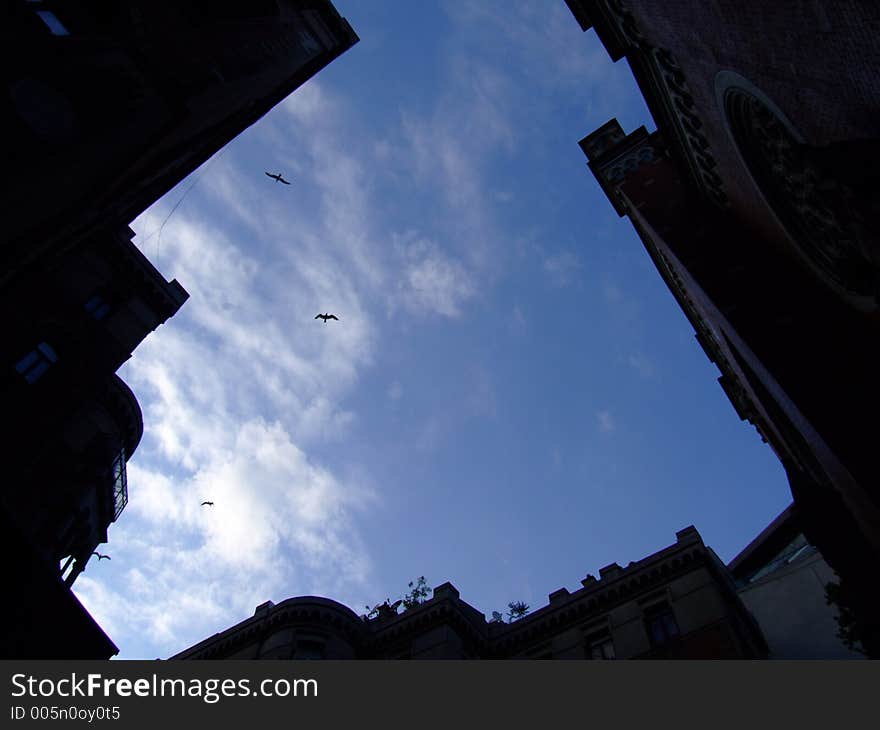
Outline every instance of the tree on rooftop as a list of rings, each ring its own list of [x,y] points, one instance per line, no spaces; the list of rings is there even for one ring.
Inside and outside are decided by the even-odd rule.
[[[529,611],[529,605],[522,601],[513,601],[508,604],[508,621],[511,622],[515,621],[525,616]]]
[[[411,581],[407,584],[410,590],[402,600],[402,604],[405,610],[409,610],[419,605],[427,599],[429,591],[425,576],[420,576],[415,582]]]

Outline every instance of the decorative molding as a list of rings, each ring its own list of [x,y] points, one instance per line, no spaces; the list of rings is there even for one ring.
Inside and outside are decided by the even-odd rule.
[[[659,83],[658,96],[674,126],[674,132],[684,152],[693,179],[710,200],[721,207],[726,207],[728,201],[722,180],[716,170],[717,164],[708,141],[702,131],[703,124],[696,111],[696,105],[681,67],[670,50],[659,48],[652,48],[645,58],[649,63],[654,76]]]
[[[645,164],[656,162],[661,157],[649,139],[641,144],[628,150],[618,157],[604,164],[601,169],[602,176],[609,183],[622,183],[626,177],[636,171]]]
[[[731,140],[743,164],[777,222],[784,231],[798,255],[826,285],[858,310],[871,311],[877,308],[880,295],[880,273],[873,262],[865,223],[852,201],[855,195],[847,186],[823,173],[811,160],[810,147],[786,115],[764,94],[746,79],[735,72],[721,71],[715,77],[716,99],[726,123]]]
[[[641,30],[633,14],[622,0],[594,0],[595,18],[601,17],[605,22],[595,24],[599,36],[613,37],[612,47],[622,49],[621,53],[611,52],[612,60],[627,54],[636,69],[642,70],[642,81],[648,82],[649,88],[643,90],[664,114],[665,119],[656,121],[668,138],[677,140],[692,180],[710,201],[721,207],[727,207],[728,199],[710,145],[702,130],[703,124],[697,112],[693,96],[682,69],[670,50],[652,45]],[[667,122],[671,129],[665,130],[662,122]],[[603,41],[608,49],[610,43]]]

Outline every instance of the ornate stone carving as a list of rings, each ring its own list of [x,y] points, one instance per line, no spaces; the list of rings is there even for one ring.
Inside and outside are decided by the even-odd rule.
[[[653,62],[655,75],[661,86],[660,90],[673,122],[697,182],[714,202],[722,206],[726,205],[727,199],[722,180],[716,171],[717,164],[712,154],[709,143],[701,130],[703,125],[696,111],[695,103],[682,70],[672,53],[668,49],[654,48],[650,50],[650,58]]]
[[[627,175],[635,171],[644,164],[653,162],[659,157],[651,144],[644,144],[629,150],[620,157],[610,162],[601,170],[605,180],[611,183],[615,183],[623,181]]]
[[[635,61],[641,61],[656,87],[656,98],[668,114],[668,120],[672,125],[670,137],[677,138],[694,181],[710,200],[723,207],[728,204],[722,180],[716,170],[717,164],[712,154],[708,140],[702,132],[702,124],[684,74],[673,54],[667,49],[654,47],[641,31],[635,18],[622,0],[601,0],[596,3],[602,10],[605,17],[612,25],[611,30],[623,46],[636,52],[630,56]]]
[[[750,91],[733,86],[725,91],[723,101],[731,132],[746,165],[764,197],[797,246],[800,254],[825,280],[852,300],[875,306],[878,289],[878,272],[871,256],[864,222],[852,202],[854,195],[844,184],[824,176],[810,160],[808,146],[801,144],[788,124],[767,104]]]

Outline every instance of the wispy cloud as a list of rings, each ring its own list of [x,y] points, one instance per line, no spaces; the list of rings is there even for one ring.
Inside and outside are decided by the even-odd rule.
[[[633,296],[632,292],[626,290],[616,282],[607,278],[602,283],[601,293],[610,314],[621,323],[631,327],[640,321],[640,310],[639,301]]]
[[[220,175],[176,213],[162,243],[162,267],[185,284],[192,297],[174,319],[146,339],[120,373],[136,391],[144,412],[145,437],[129,466],[130,504],[112,532],[113,567],[85,574],[76,584],[77,594],[112,636],[120,632],[141,651],[145,645],[167,655],[247,615],[259,602],[301,592],[347,597],[364,589],[373,564],[357,530],[355,516],[380,504],[367,479],[340,476],[309,453],[312,446],[340,438],[357,418],[342,403],[372,359],[377,336],[369,304],[386,274],[382,258],[370,255],[378,240],[368,214],[370,190],[359,184],[359,162],[337,146],[322,114],[336,103],[314,85],[299,104],[288,104],[278,111],[303,125],[308,155],[300,170],[309,175],[308,161],[329,171],[317,175],[317,212],[292,229],[279,208],[299,205],[296,196],[254,204],[253,209],[221,202],[235,198],[219,162]],[[330,327],[314,321],[316,311],[337,311],[342,326]],[[137,231],[154,230],[157,213],[150,211],[133,224]],[[233,151],[221,162],[236,170]],[[113,583],[97,580],[115,570]],[[361,473],[347,465],[346,475]],[[209,218],[204,200],[214,209]]]
[[[549,277],[554,286],[560,287],[564,287],[575,281],[581,269],[581,263],[579,257],[571,251],[563,251],[546,257],[543,264],[545,272]]]
[[[437,246],[426,239],[406,240],[398,245],[403,261],[403,268],[398,289],[398,294],[404,305],[414,312],[436,314],[448,317],[460,316],[462,305],[476,293],[472,277],[462,263],[445,253]]]
[[[373,559],[357,525],[383,505],[365,468],[332,458],[325,446],[359,427],[363,417],[350,398],[364,374],[382,354],[384,314],[425,322],[456,319],[502,276],[522,223],[511,221],[528,205],[521,186],[508,176],[499,186],[498,167],[512,162],[547,129],[537,94],[561,84],[586,100],[606,83],[607,58],[593,64],[575,23],[562,5],[449,3],[452,32],[440,49],[437,90],[426,107],[400,107],[371,130],[345,97],[312,79],[214,161],[165,228],[157,264],[193,295],[178,315],[141,345],[121,373],[134,389],[144,410],[145,437],[130,465],[130,505],[112,531],[113,564],[92,567],[76,583],[77,594],[128,656],[143,650],[168,655],[246,616],[261,602],[309,592],[351,599],[374,578]],[[490,369],[474,367],[463,385],[460,401],[412,430],[409,446],[433,450],[466,419],[495,419],[498,406]],[[565,251],[540,260],[549,279],[561,287],[573,281],[581,265],[576,255]],[[175,198],[169,198],[133,224],[139,234],[156,230]],[[263,169],[285,171],[293,186],[276,185],[263,176]],[[598,429],[608,433],[616,427],[609,411],[598,412]],[[525,307],[514,307],[510,327],[526,329]],[[325,326],[312,318],[319,311],[333,311],[341,320]],[[404,387],[393,379],[386,398],[401,401]]]
[[[598,428],[601,433],[609,433],[615,430],[616,426],[615,421],[610,411],[606,410],[599,410],[596,414]]]
[[[627,362],[642,378],[647,379],[653,378],[655,374],[655,368],[653,363],[648,357],[641,353],[631,353],[627,358]]]
[[[521,334],[527,331],[528,327],[528,321],[522,309],[519,305],[515,305],[509,317],[508,322],[509,329],[514,333]]]

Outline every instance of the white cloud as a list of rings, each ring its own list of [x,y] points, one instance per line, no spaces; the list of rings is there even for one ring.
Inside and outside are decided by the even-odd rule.
[[[509,327],[512,332],[519,334],[524,333],[528,328],[528,322],[520,306],[518,304],[514,306],[509,318]]]
[[[371,506],[376,498],[366,484],[341,480],[309,458],[280,420],[267,421],[255,411],[277,411],[270,406],[242,408],[234,392],[242,364],[231,361],[212,365],[194,356],[200,347],[181,338],[154,338],[163,348],[146,348],[130,366],[130,379],[145,405],[147,438],[129,465],[130,503],[119,524],[113,528],[111,543],[115,567],[138,566],[123,576],[118,593],[89,581],[76,583],[77,592],[99,620],[129,635],[142,634],[168,654],[204,637],[216,623],[230,625],[267,598],[322,591],[331,595],[367,584],[372,565],[355,528],[353,515]],[[287,417],[297,429],[315,432],[346,415],[333,410],[326,398],[315,396],[315,407]],[[257,386],[253,392],[261,404],[271,400]],[[203,499],[214,502],[214,506],[200,506]]]
[[[558,287],[563,287],[569,285],[577,276],[581,268],[581,262],[577,255],[569,251],[565,251],[549,256],[544,261],[544,269],[554,285]]]
[[[653,377],[655,373],[655,369],[653,363],[648,357],[641,353],[633,353],[628,356],[627,361],[628,363],[642,378],[649,379]]]
[[[620,288],[614,283],[606,280],[603,284],[602,290],[603,296],[608,304],[613,306],[619,304],[623,301],[623,294]]]
[[[615,430],[615,421],[609,410],[601,410],[596,413],[598,427],[601,432],[605,433],[609,433]]]
[[[129,465],[130,502],[120,521],[111,528],[112,568],[90,569],[75,585],[77,595],[124,650],[171,654],[251,614],[256,604],[308,592],[344,598],[365,588],[373,567],[356,525],[355,517],[379,502],[359,464],[321,464],[312,448],[343,436],[357,418],[343,403],[374,356],[377,337],[369,306],[383,303],[386,258],[370,217],[370,191],[358,160],[339,146],[326,112],[342,108],[316,84],[309,84],[302,99],[284,104],[274,115],[298,126],[303,142],[295,167],[311,181],[300,194],[269,187],[265,196],[253,193],[245,177],[241,201],[253,200],[251,209],[234,203],[233,182],[241,173],[232,147],[211,173],[168,223],[162,241],[162,264],[192,295],[179,313],[142,343],[120,373],[133,388],[144,411],[145,437]],[[139,231],[155,230],[158,207],[132,224]],[[314,320],[316,312],[330,310],[341,318],[326,325]],[[211,200],[210,218],[202,201]]]
[[[437,314],[448,317],[458,317],[461,313],[461,308],[476,292],[472,277],[460,262],[442,251],[434,244],[424,239],[418,239],[400,244],[403,263],[398,295],[405,306],[417,313]]]
[[[389,123],[372,136],[341,97],[312,79],[215,161],[165,226],[158,263],[193,295],[178,315],[140,346],[121,374],[132,385],[144,409],[145,437],[130,465],[130,504],[111,534],[112,565],[91,566],[76,584],[77,593],[126,654],[129,643],[166,656],[251,614],[258,603],[304,593],[329,595],[344,601],[371,580],[373,564],[357,529],[357,517],[380,504],[359,464],[327,462],[321,447],[359,424],[347,399],[380,348],[376,311],[389,306],[403,315],[457,317],[503,269],[510,239],[497,204],[523,198],[518,187],[488,185],[493,163],[513,160],[531,134],[538,102],[525,96],[515,73],[544,77],[548,84],[564,83],[587,97],[602,74],[576,46],[557,42],[562,33],[580,39],[576,22],[562,11],[520,6],[488,18],[518,43],[515,57],[474,56],[460,41],[445,48],[442,86],[429,110],[401,110],[399,127]],[[463,393],[460,412],[433,416],[412,439],[422,448],[436,448],[464,418],[493,418],[496,412],[494,387],[486,372],[475,370]],[[491,41],[496,25],[487,26],[481,8],[455,3],[450,10],[473,43]],[[391,197],[397,206],[396,231],[417,226],[432,233],[397,236],[378,221]],[[547,261],[546,272],[562,281],[577,268],[576,256]],[[164,219],[151,209],[133,227],[153,232]],[[263,169],[283,171],[294,185],[278,186],[262,176]],[[312,319],[318,311],[334,311],[341,319],[325,326]],[[409,195],[430,199],[429,207],[397,205]],[[597,416],[602,431],[615,428],[609,412]],[[399,400],[404,389],[393,381],[387,397]],[[526,320],[517,307],[512,325],[521,328]],[[530,60],[550,57],[553,68]],[[198,506],[206,498],[216,503],[212,508]],[[401,185],[388,196],[388,181]]]

